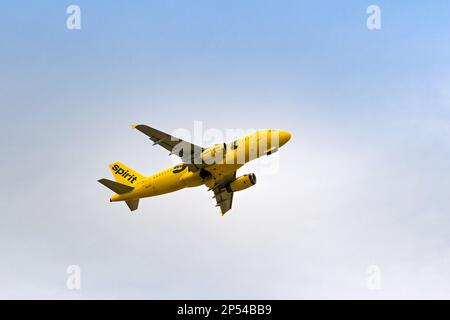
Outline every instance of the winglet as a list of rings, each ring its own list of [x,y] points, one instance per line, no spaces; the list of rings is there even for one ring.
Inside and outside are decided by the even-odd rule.
[[[136,128],[137,124],[133,124],[135,123],[131,124],[131,126],[133,129]]]

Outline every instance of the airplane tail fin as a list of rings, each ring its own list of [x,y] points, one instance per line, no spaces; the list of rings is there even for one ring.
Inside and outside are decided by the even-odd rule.
[[[121,184],[134,187],[138,182],[142,181],[145,177],[132,169],[119,162],[116,162],[111,164],[110,163],[109,167],[116,181]]]

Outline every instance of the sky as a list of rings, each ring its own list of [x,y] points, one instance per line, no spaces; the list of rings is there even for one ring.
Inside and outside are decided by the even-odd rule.
[[[2,115],[0,134],[2,178],[0,189],[0,298],[83,299],[436,299],[450,299],[450,4],[446,1],[221,1],[18,1],[0,3],[0,104]],[[139,210],[132,214],[123,203],[109,203],[111,192],[96,181],[102,177],[112,179],[107,164],[119,161],[147,176],[171,166],[174,159],[139,132],[130,128],[130,123],[143,123],[170,133],[181,128],[191,130],[200,122],[204,130],[255,129],[271,128],[291,131],[293,139],[269,160],[261,158],[239,170],[239,174],[254,172],[259,180],[252,188],[235,194],[232,210],[222,218],[205,186],[141,200]],[[73,3],[81,8],[81,30],[66,29],[67,7]],[[381,10],[381,30],[368,30],[366,8],[375,3]],[[81,288],[73,290],[67,287],[68,267],[74,265],[81,269]],[[274,161],[276,172],[265,171],[266,161]],[[219,141],[204,141],[203,146]]]

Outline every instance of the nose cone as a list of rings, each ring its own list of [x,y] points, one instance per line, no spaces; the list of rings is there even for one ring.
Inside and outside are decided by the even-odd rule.
[[[287,131],[281,131],[279,132],[280,146],[282,146],[288,142],[291,138],[291,133]]]

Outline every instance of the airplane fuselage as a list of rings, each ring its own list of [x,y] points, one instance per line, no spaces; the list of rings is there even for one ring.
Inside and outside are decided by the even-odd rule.
[[[211,147],[211,154],[216,156],[215,160],[203,169],[195,170],[195,165],[183,164],[176,165],[153,175],[137,181],[132,185],[134,189],[130,192],[121,194],[116,194],[111,197],[110,201],[124,201],[134,199],[138,199],[160,195],[176,191],[185,188],[205,185],[209,188],[213,188],[217,180],[232,175],[241,167],[246,163],[262,156],[275,152],[290,139],[290,134],[283,131],[269,130],[260,130],[253,134],[240,139],[229,145],[225,144],[216,145],[217,151],[222,150],[221,154],[214,154],[215,150]],[[202,161],[208,161],[208,159],[202,159]],[[274,138],[276,132],[276,142]],[[134,180],[131,176],[129,179]],[[119,174],[116,170],[115,174]]]

